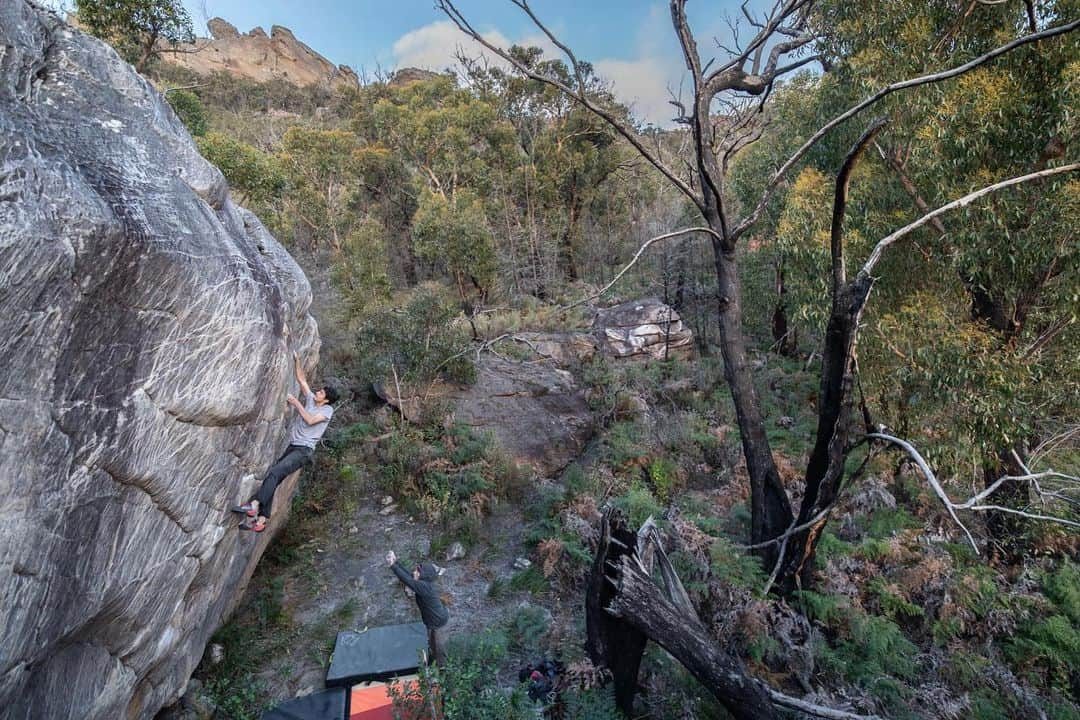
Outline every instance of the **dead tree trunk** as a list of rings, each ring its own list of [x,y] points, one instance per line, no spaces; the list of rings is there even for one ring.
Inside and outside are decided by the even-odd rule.
[[[722,651],[719,645],[698,618],[687,616],[665,597],[660,589],[632,557],[624,557],[620,564],[617,597],[607,610],[660,645],[679,661],[709,690],[734,718],[741,720],[766,720],[777,716],[767,693],[759,682],[748,675],[739,659]]]
[[[636,542],[635,533],[628,528],[624,517],[608,512],[603,518],[600,541],[587,588],[586,603],[587,652],[596,668],[606,668],[611,672],[617,706],[628,716],[632,715],[633,700],[636,693],[639,668],[647,639],[644,635],[604,610],[614,600],[616,591],[606,569],[609,563],[617,564],[623,556],[633,553]]]
[[[774,286],[776,297],[771,322],[771,328],[775,351],[779,354],[786,357],[795,357],[797,353],[797,346],[795,330],[791,326],[788,318],[784,266],[783,260],[779,257],[774,264]]]
[[[590,578],[587,600],[588,651],[595,665],[608,668],[612,672],[617,703],[624,713],[631,715],[640,662],[647,639],[652,639],[674,656],[739,720],[768,720],[777,716],[765,686],[747,674],[740,660],[724,652],[696,615],[683,593],[679,604],[670,599],[672,585],[680,586],[659,546],[652,547],[661,562],[668,588],[668,596],[653,580],[647,568],[651,564],[639,556],[637,536],[627,528],[625,519],[618,511],[608,510],[603,517],[600,541]]]
[[[837,177],[831,230],[832,304],[823,347],[816,442],[807,466],[804,497],[795,526],[806,526],[814,517],[820,520],[796,534],[789,543],[777,586],[785,593],[809,583],[813,557],[820,534],[828,518],[827,510],[832,507],[840,492],[851,431],[858,326],[874,280],[861,272],[849,282],[846,277],[843,242],[843,223],[850,175],[865,148],[885,125],[884,118],[871,124],[847,155]]]

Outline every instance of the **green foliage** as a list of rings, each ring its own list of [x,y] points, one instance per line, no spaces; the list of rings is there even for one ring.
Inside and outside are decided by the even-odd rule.
[[[405,497],[411,508],[431,522],[439,524],[448,535],[459,533],[469,536],[476,535],[483,518],[495,503],[511,494],[521,482],[524,471],[498,450],[488,435],[478,435],[465,425],[453,425],[448,428],[434,424],[422,427],[406,425],[378,445],[378,472],[384,487]]]
[[[460,313],[437,285],[423,285],[413,292],[401,310],[386,308],[377,310],[364,319],[360,335],[365,339],[359,375],[391,383],[395,371],[401,383],[418,383],[433,380],[441,374],[457,382],[472,382],[475,377],[475,369],[468,352],[468,335],[456,322]]]
[[[615,704],[613,687],[604,687],[585,690],[569,690],[562,693],[561,698],[564,705],[564,717],[576,720],[622,720],[623,716]]]
[[[922,527],[922,523],[903,508],[898,506],[893,508],[883,507],[872,512],[867,521],[866,532],[871,538],[882,539],[892,537],[897,531]]]
[[[759,592],[763,589],[767,579],[767,574],[757,557],[745,553],[737,548],[731,542],[721,537],[715,541],[710,548],[710,566],[713,574],[719,580],[741,588]]]
[[[90,33],[111,43],[126,60],[134,64],[137,71],[141,72],[147,61],[159,53],[158,41],[174,44],[194,42],[194,34],[190,16],[180,0],[74,0],[79,24]]]
[[[1074,695],[1076,679],[1080,673],[1080,592],[1080,567],[1066,560],[1057,571],[1045,575],[1043,583],[1044,592],[1051,605],[1047,612],[1033,621],[1020,625],[1018,636],[1006,645],[1006,655],[1018,667],[1043,673],[1049,685],[1077,700]]]
[[[470,283],[484,298],[495,280],[496,268],[493,238],[485,217],[482,203],[474,193],[463,189],[451,197],[426,191],[421,195],[414,219],[414,247],[418,257],[443,269],[455,278],[461,297],[466,297],[466,283]]]
[[[341,243],[341,252],[336,256],[331,269],[331,277],[342,296],[351,317],[360,317],[371,308],[389,297],[391,285],[387,267],[387,250],[385,242],[386,229],[377,221],[366,217],[350,230]]]
[[[923,608],[907,600],[900,591],[882,577],[875,577],[868,584],[867,589],[876,599],[883,614],[891,620],[896,621],[906,618],[922,618],[925,614]]]
[[[218,132],[209,132],[196,139],[200,152],[220,169],[233,190],[239,192],[238,201],[242,204],[252,203],[258,206],[266,205],[285,188],[286,178],[278,162],[271,156],[250,145]]]
[[[615,468],[639,464],[648,454],[645,444],[641,426],[631,421],[622,421],[613,423],[604,437],[607,461]]]
[[[663,519],[663,507],[652,494],[649,489],[640,484],[634,484],[621,496],[615,499],[614,504],[626,514],[631,527],[638,528],[651,516],[658,522]]]
[[[549,589],[549,583],[539,568],[534,564],[528,568],[521,570],[514,574],[509,583],[510,589],[516,592],[526,592],[537,596],[545,594]]]
[[[890,707],[904,708],[910,691],[904,683],[915,680],[918,669],[918,648],[903,635],[899,627],[887,619],[849,610],[846,619],[839,627],[836,642],[830,647],[820,646],[818,658],[824,670],[841,675],[847,680],[865,688]]]
[[[670,502],[679,482],[677,465],[667,457],[656,457],[650,461],[647,470],[650,483],[656,496],[660,502],[666,504]]]
[[[434,665],[422,667],[419,673],[419,682],[415,688],[403,691],[391,686],[395,718],[402,720],[418,717],[433,705],[441,708],[443,720],[536,720],[535,710],[522,685],[508,691],[497,685],[499,663],[505,658],[507,650],[505,637],[493,632],[484,632],[473,641],[458,645],[451,645],[446,663],[442,667]]]
[[[200,137],[205,135],[209,127],[209,123],[206,110],[198,96],[190,91],[181,89],[166,90],[165,98],[193,137]]]
[[[522,605],[505,622],[506,631],[512,648],[518,651],[528,654],[539,650],[542,640],[547,634],[550,628],[550,614],[543,608],[531,605]]]

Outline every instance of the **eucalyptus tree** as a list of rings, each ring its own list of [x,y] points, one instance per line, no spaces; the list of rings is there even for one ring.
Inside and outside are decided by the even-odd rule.
[[[494,224],[484,200],[494,194],[493,171],[516,152],[511,126],[499,117],[492,104],[459,86],[453,76],[443,75],[398,85],[388,84],[362,94],[354,115],[353,128],[365,147],[383,149],[406,171],[408,181],[398,190],[408,195],[413,209],[408,224],[414,255],[426,265],[430,275],[444,271],[453,277],[462,300],[485,299],[493,288],[496,276]]]
[[[91,33],[113,44],[125,59],[134,64],[136,71],[142,73],[150,59],[157,57],[171,45],[194,42],[194,33],[190,16],[180,0],[75,0],[76,13],[79,24]]]
[[[889,421],[907,427],[931,456],[954,466],[976,464],[987,487],[1003,476],[1026,477],[1031,452],[1066,427],[1068,415],[1080,402],[1080,342],[1075,313],[1080,274],[1076,241],[1080,208],[1080,181],[1055,176],[1006,190],[957,217],[938,219],[913,239],[919,252],[909,253],[909,275],[887,278],[894,291],[887,311],[878,312],[868,346],[878,366],[889,371],[873,373],[872,384],[896,398]],[[892,123],[875,141],[875,150],[894,190],[903,196],[912,216],[998,176],[1046,169],[1075,149],[1080,132],[1074,116],[1080,100],[1077,43],[1067,40],[1026,46],[952,84],[935,87],[889,106]],[[820,45],[832,60],[835,85],[864,90],[870,82],[894,81],[947,60],[961,63],[989,51],[1004,38],[1077,18],[1080,2],[1043,1],[1005,6],[940,1],[895,3],[888,13],[875,13],[867,2],[823,3],[819,6]],[[988,530],[997,548],[1018,560],[1025,528],[1015,511],[1029,506],[1027,481],[1007,481],[994,495],[1004,510],[989,514]],[[909,422],[905,397],[920,396],[923,417],[936,411],[933,434],[919,430],[924,422]]]
[[[546,296],[550,280],[570,281],[583,279],[589,268],[585,267],[585,233],[603,227],[602,236],[627,225],[628,199],[642,184],[626,173],[637,161],[607,124],[553,87],[492,64],[462,57],[469,89],[494,106],[515,131],[519,154],[508,158],[510,162],[495,192],[503,192],[511,205],[504,217],[507,225],[517,224],[527,250],[512,269],[516,278],[527,275],[532,281],[516,283],[541,297]],[[569,82],[572,76],[564,61],[543,58],[540,48],[513,46],[507,51],[519,62],[537,72]],[[617,104],[606,85],[587,63],[579,66],[586,94],[596,102],[629,121],[627,109]],[[592,244],[605,244],[606,237],[594,238]]]

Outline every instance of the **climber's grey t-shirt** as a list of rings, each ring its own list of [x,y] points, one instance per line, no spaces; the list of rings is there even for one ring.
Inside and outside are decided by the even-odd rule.
[[[294,419],[290,430],[289,445],[300,445],[314,449],[319,440],[325,432],[333,413],[333,408],[329,405],[317,406],[315,400],[313,391],[305,397],[305,409],[310,414],[325,416],[325,420],[310,426],[298,412]]]

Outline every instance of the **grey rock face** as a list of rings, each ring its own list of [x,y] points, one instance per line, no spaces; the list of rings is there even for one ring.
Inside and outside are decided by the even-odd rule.
[[[537,332],[521,332],[514,335],[515,339],[527,344],[535,353],[541,357],[550,359],[558,365],[565,367],[576,365],[588,360],[594,356],[597,350],[597,342],[592,335],[582,332],[543,333]]]
[[[639,356],[660,359],[671,356],[689,354],[692,349],[692,332],[682,322],[678,312],[655,297],[627,302],[600,310],[594,323],[593,331],[602,352],[607,355],[618,358]]]
[[[211,634],[237,600],[270,534],[239,536],[227,505],[247,497],[283,442],[284,394],[291,389],[290,350],[313,363],[320,343],[309,311],[310,287],[298,267],[253,215],[231,203],[222,175],[201,157],[178,120],[156,92],[106,45],[70,29],[58,18],[23,0],[0,0],[0,705],[4,718],[147,718],[179,697]]]
[[[593,417],[583,394],[568,372],[543,363],[519,363],[485,355],[478,364],[476,384],[463,386],[440,382],[417,389],[402,388],[403,402],[396,397],[394,388],[386,384],[376,384],[376,392],[395,407],[401,407],[406,418],[416,420],[434,404],[446,403],[451,409],[455,420],[471,426],[479,433],[491,433],[496,442],[519,462],[531,464],[541,476],[550,476],[578,457],[593,432]]]

